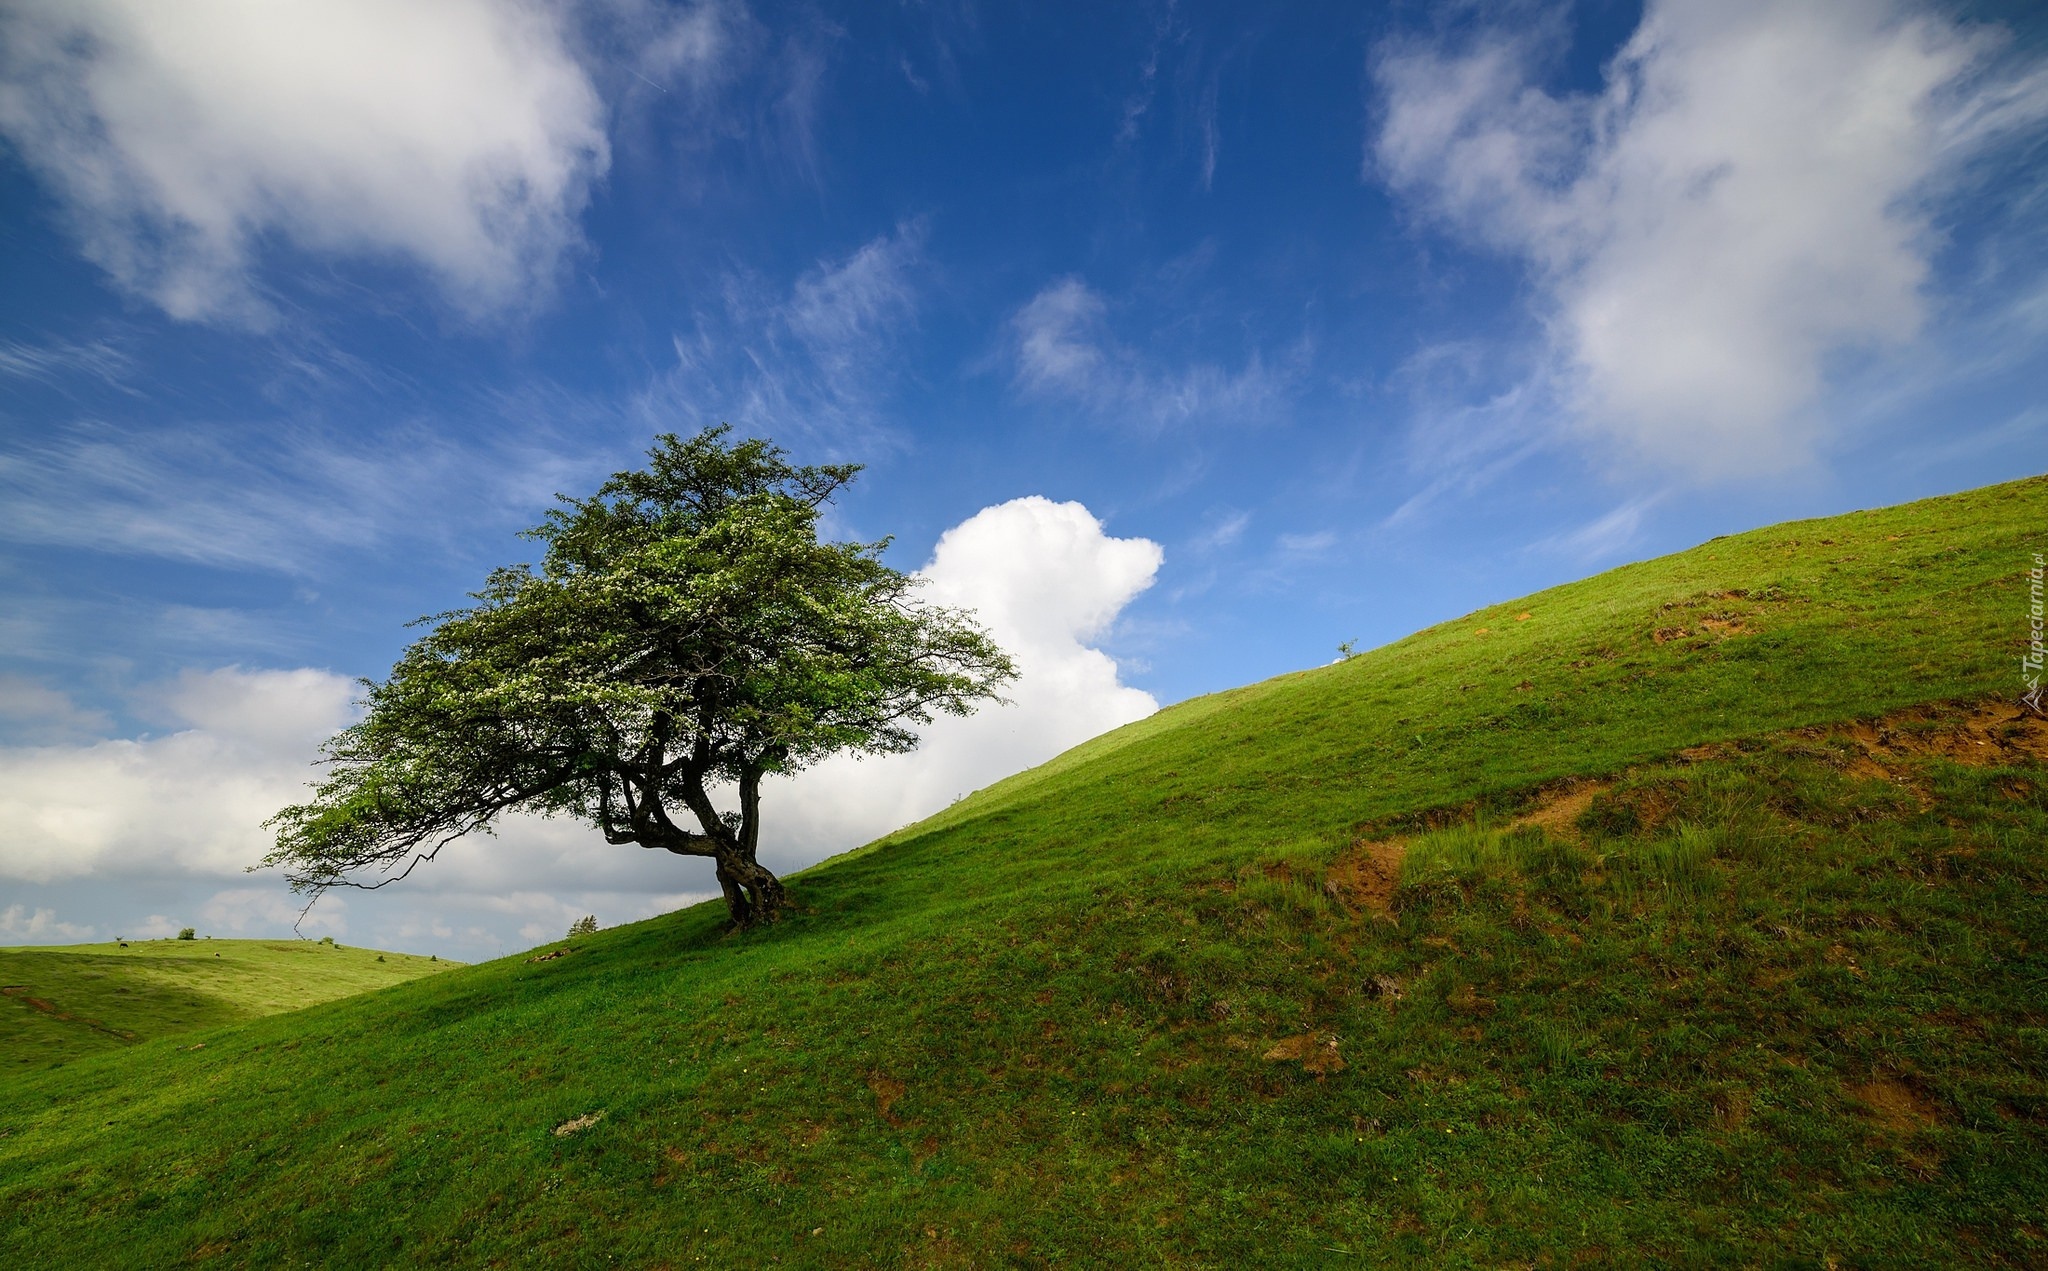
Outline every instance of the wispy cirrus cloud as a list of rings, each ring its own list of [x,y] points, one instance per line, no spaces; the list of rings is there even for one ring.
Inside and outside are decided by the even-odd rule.
[[[727,277],[720,306],[699,311],[694,330],[673,336],[677,364],[641,395],[636,410],[652,423],[667,428],[680,416],[700,426],[725,421],[753,434],[843,448],[874,448],[888,437],[881,410],[898,383],[889,355],[917,323],[922,275],[930,268],[924,253],[926,227],[913,219],[865,243],[844,257],[822,260],[782,288],[748,275]]]
[[[1255,349],[1235,371],[1200,359],[1172,367],[1119,340],[1110,329],[1108,301],[1079,277],[1069,276],[1046,285],[1009,319],[1008,333],[1017,386],[1030,394],[1071,403],[1098,417],[1151,429],[1194,423],[1262,423],[1295,387],[1307,347],[1299,345],[1274,367]]]
[[[1593,519],[1545,537],[1529,545],[1527,551],[1562,556],[1582,566],[1613,558],[1632,546],[1642,529],[1645,516],[1665,499],[1665,491],[1656,491],[1626,501]]]
[[[108,385],[124,388],[135,369],[133,359],[116,345],[104,340],[46,342],[36,344],[0,339],[0,377],[59,382],[74,376],[84,376]]]
[[[0,521],[0,539],[274,572],[304,573],[335,547],[360,547],[425,528],[417,514],[418,496],[455,467],[462,447],[425,436],[387,437],[383,445],[345,444],[302,429],[280,428],[256,438],[243,429],[192,427],[146,434],[89,423],[70,428],[53,439],[0,452],[0,487],[15,514]]]
[[[1928,323],[1939,206],[1970,179],[1970,164],[2048,120],[2048,68],[2002,54],[2003,34],[1925,6],[1887,0],[1835,0],[1789,7],[1756,0],[1659,0],[1608,68],[1600,94],[1552,93],[1540,81],[1560,50],[1555,24],[1485,29],[1461,45],[1397,40],[1378,49],[1371,70],[1384,107],[1366,169],[1401,193],[1429,221],[1527,261],[1537,282],[1549,353],[1529,391],[1553,396],[1578,431],[1613,444],[1624,454],[1710,478],[1799,465],[1832,427],[1816,408],[1837,358],[1911,343]]]

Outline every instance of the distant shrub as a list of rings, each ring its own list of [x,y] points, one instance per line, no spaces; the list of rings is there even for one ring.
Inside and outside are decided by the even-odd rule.
[[[194,928],[190,927],[184,927],[178,932],[177,939],[188,941],[196,939],[196,932]]]
[[[321,938],[320,944],[328,946],[334,946],[335,942],[331,936]]]
[[[568,929],[567,935],[572,938],[581,935],[594,934],[598,928],[597,921],[593,915],[587,915],[574,921]]]

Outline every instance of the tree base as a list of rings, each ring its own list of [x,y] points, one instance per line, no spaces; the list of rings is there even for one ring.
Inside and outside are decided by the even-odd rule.
[[[774,922],[788,905],[786,890],[778,877],[754,860],[738,859],[719,859],[716,873],[728,908],[729,930],[740,931]]]

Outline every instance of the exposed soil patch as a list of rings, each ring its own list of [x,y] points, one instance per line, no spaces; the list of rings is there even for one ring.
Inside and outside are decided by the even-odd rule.
[[[566,956],[574,952],[574,948],[564,947],[547,953],[528,958],[526,962],[535,963],[549,961]]]
[[[1878,1076],[1869,1082],[1849,1088],[1849,1093],[1865,1106],[1872,1118],[1888,1129],[1900,1134],[1909,1134],[1935,1126],[1940,1118],[1933,1105],[1906,1083],[1892,1077]]]
[[[558,1137],[566,1137],[593,1126],[605,1117],[607,1110],[601,1109],[566,1121],[554,1127],[553,1134]]]
[[[1375,913],[1391,916],[1393,896],[1398,886],[1402,862],[1407,850],[1406,840],[1389,839],[1375,842],[1357,844],[1331,864],[1325,872],[1324,887],[1341,902]]]
[[[2027,757],[2048,763],[2048,719],[2013,703],[1995,699],[1965,708],[1933,706],[1910,709],[1873,721],[1860,721],[1846,725],[1800,730],[1799,736],[1850,742],[1860,753],[1851,767],[1867,775],[1889,775],[1901,760],[1933,756],[1972,766],[2002,765]]]
[[[1405,987],[1399,979],[1391,975],[1381,973],[1373,976],[1361,987],[1365,995],[1390,1006],[1406,997]]]
[[[1576,841],[1583,837],[1577,823],[1596,797],[1612,787],[1613,781],[1594,780],[1575,783],[1541,795],[1535,807],[1517,816],[1510,824],[1515,827],[1533,826],[1561,839]]]
[[[2048,764],[2048,719],[2006,699],[1996,698],[1966,706],[1939,703],[1905,709],[1879,719],[1796,729],[1779,734],[1849,748],[1842,765],[1857,776],[1899,781],[1906,761],[1932,756],[1974,766],[2007,765],[2027,758]],[[1322,886],[1334,898],[1350,906],[1390,917],[1408,839],[1395,836],[1357,841],[1326,868]],[[1578,821],[1618,784],[1616,779],[1565,779],[1536,791],[1533,803],[1510,822],[1511,827],[1534,826],[1566,842],[1584,839]],[[1637,827],[1655,831],[1672,811],[1673,795],[1665,789],[1637,788],[1618,793]],[[1395,821],[1401,828],[1439,828],[1472,822],[1473,805],[1435,810]],[[1727,759],[1742,749],[1733,742],[1713,742],[1679,750],[1675,757],[1693,763]],[[1292,877],[1284,863],[1266,865],[1267,872]],[[1384,823],[1362,829],[1385,836],[1395,826]],[[2015,789],[2011,797],[2027,797],[2025,789]]]
[[[1321,1075],[1342,1070],[1345,1065],[1338,1052],[1338,1038],[1333,1034],[1311,1032],[1283,1039],[1266,1051],[1263,1057],[1269,1061],[1299,1062],[1306,1072]]]
[[[107,1026],[95,1020],[66,1013],[48,1001],[29,995],[28,986],[0,986],[0,995],[5,995],[61,1021],[76,1023],[93,1030],[124,1041],[137,1041],[137,1034]]]
[[[901,1127],[902,1119],[893,1113],[893,1106],[906,1094],[906,1087],[902,1082],[877,1074],[869,1077],[867,1084],[876,1097],[878,1112],[883,1121],[893,1127]]]

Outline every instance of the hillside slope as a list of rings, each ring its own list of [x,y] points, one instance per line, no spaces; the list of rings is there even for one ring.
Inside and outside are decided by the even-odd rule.
[[[1918,504],[1757,531],[1491,608],[1341,664],[1183,703],[793,880],[801,912],[769,931],[728,938],[711,906],[369,995],[209,1032],[202,1051],[151,1042],[0,1087],[0,1221],[32,1265],[1000,1265],[1640,1264],[2028,1265],[2048,1257],[2047,765],[2043,725],[2015,708],[2029,564],[2048,544],[2048,481],[2035,479]]]
[[[460,965],[426,957],[335,945],[331,940],[181,940],[159,939],[48,947],[0,947],[0,1072],[50,1065],[155,1038],[290,1010],[399,983]]]

